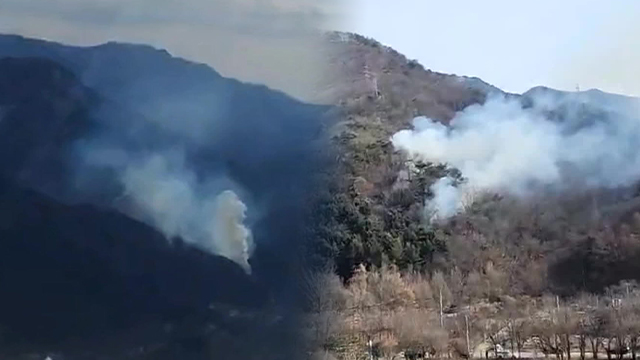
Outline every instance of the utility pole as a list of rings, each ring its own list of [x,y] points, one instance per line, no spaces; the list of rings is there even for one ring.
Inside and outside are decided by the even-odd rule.
[[[469,315],[465,314],[465,321],[466,333],[466,337],[467,353],[469,357],[470,360],[472,357],[470,342],[469,329],[468,316]]]
[[[553,323],[555,324],[559,322],[559,318],[558,320],[560,308],[559,301],[559,296],[556,295],[556,309],[555,314],[553,317]],[[557,350],[559,347],[558,340],[559,342],[558,335],[555,335],[554,338],[554,345]],[[557,359],[557,354],[556,357]]]
[[[372,88],[374,97],[377,98],[380,96],[379,88],[378,87],[377,76],[370,70],[369,66],[365,62],[364,69],[364,75],[367,81]]]
[[[442,290],[442,283],[439,288],[439,300],[440,318],[440,324],[441,328],[444,328],[443,309]]]

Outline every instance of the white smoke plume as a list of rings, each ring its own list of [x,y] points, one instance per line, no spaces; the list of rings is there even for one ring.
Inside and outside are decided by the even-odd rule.
[[[440,218],[447,218],[463,210],[464,206],[461,200],[462,194],[464,190],[453,185],[453,180],[448,177],[443,177],[436,181],[431,187],[432,192],[436,195],[427,205],[425,211],[430,221],[434,221]]]
[[[248,273],[252,272],[248,260],[252,250],[251,231],[243,225],[247,208],[246,206],[233,191],[225,190],[216,197],[213,215],[214,220],[211,224],[210,233],[212,235],[211,239],[221,239],[225,241],[212,242],[212,250],[219,254],[232,260],[241,265]]]
[[[462,211],[477,193],[495,193],[525,197],[543,189],[568,190],[575,188],[615,188],[632,184],[640,178],[640,154],[636,147],[640,142],[640,123],[635,100],[625,98],[618,103],[595,98],[593,91],[561,96],[554,92],[549,94],[529,94],[532,106],[524,108],[522,98],[491,97],[484,105],[473,105],[458,113],[448,126],[425,117],[414,118],[412,130],[403,130],[393,135],[391,141],[396,149],[404,151],[413,160],[437,164],[445,164],[461,171],[464,181],[455,185],[452,179],[442,178],[430,187],[435,197],[427,201],[426,210],[430,218],[447,218]],[[561,113],[562,118],[553,118],[549,111]]]
[[[199,181],[196,175],[186,167],[181,152],[154,154],[134,160],[129,159],[127,153],[114,150],[100,150],[96,148],[87,152],[92,164],[107,165],[117,170],[124,192],[122,199],[126,205],[123,211],[155,227],[164,233],[169,239],[178,237],[208,252],[226,257],[241,266],[248,273],[252,272],[248,261],[253,251],[252,233],[244,224],[247,207],[233,190],[227,189],[233,185],[222,179],[216,182],[208,181]]]

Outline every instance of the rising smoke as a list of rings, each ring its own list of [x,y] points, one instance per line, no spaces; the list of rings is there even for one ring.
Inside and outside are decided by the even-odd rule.
[[[239,187],[230,180],[221,175],[199,180],[195,172],[190,169],[183,152],[177,150],[153,152],[147,155],[139,155],[115,148],[94,146],[84,146],[83,151],[84,161],[95,166],[112,169],[123,190],[122,195],[118,202],[124,212],[161,230],[168,239],[181,238],[205,251],[225,257],[239,264],[248,274],[252,271],[248,261],[253,250],[252,233],[244,223],[247,207],[234,190],[239,191]]]
[[[458,113],[448,126],[426,117],[414,118],[412,130],[402,130],[392,136],[392,144],[415,161],[444,164],[460,170],[464,179],[459,185],[450,178],[441,178],[431,186],[432,198],[426,201],[426,215],[432,220],[448,218],[464,210],[478,195],[488,193],[509,195],[524,198],[546,190],[559,191],[572,191],[578,189],[615,188],[630,185],[640,179],[640,154],[635,148],[640,139],[640,124],[636,100],[591,91],[571,94],[547,91],[532,91],[520,97],[493,96],[482,105],[473,105]]]

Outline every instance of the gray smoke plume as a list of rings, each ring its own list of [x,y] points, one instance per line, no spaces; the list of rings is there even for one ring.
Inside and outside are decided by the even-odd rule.
[[[464,181],[456,185],[452,179],[442,178],[430,187],[434,196],[426,202],[426,214],[431,220],[447,218],[464,210],[479,194],[488,193],[513,195],[522,198],[543,190],[566,191],[577,189],[614,188],[631,185],[640,178],[640,153],[635,149],[640,140],[640,124],[637,100],[593,91],[578,93],[562,93],[551,90],[535,89],[519,98],[494,96],[483,105],[473,105],[458,113],[448,126],[426,117],[414,118],[413,129],[398,131],[391,139],[395,148],[405,152],[411,159],[428,163],[445,164],[461,171]]]
[[[249,273],[251,269],[248,261],[254,246],[251,240],[251,231],[243,224],[247,207],[239,198],[236,193],[230,190],[225,190],[216,197],[213,215],[214,222],[212,222],[210,229],[213,251],[234,261],[240,265]],[[216,243],[216,239],[222,240]]]
[[[178,151],[153,153],[149,155],[139,157],[121,150],[87,147],[84,152],[85,160],[92,165],[111,168],[118,174],[117,178],[125,191],[119,201],[124,212],[161,230],[168,239],[178,237],[208,252],[226,257],[241,266],[248,273],[252,272],[248,261],[253,250],[252,233],[244,224],[247,207],[233,190],[237,186],[222,176],[213,181],[199,181],[195,173],[188,168],[182,152]]]

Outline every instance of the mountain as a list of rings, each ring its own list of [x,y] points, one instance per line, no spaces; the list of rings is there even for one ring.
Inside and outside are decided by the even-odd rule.
[[[473,104],[482,104],[490,94],[502,93],[496,88],[477,79],[437,73],[426,69],[418,63],[375,41],[356,34],[328,33],[330,62],[334,70],[330,88],[341,115],[339,122],[330,129],[339,162],[334,190],[324,210],[327,226],[320,237],[326,240],[319,250],[334,260],[341,276],[348,276],[357,264],[363,263],[380,265],[385,262],[404,264],[422,263],[443,249],[443,244],[421,228],[420,212],[425,192],[425,183],[414,182],[409,190],[399,195],[394,189],[398,174],[405,170],[406,160],[393,149],[390,139],[393,134],[410,126],[412,118],[421,115],[448,123],[457,112]]]
[[[83,84],[74,74],[56,62],[42,58],[7,58],[0,59],[0,106],[3,110],[0,125],[0,147],[4,156],[0,157],[0,172],[25,182],[59,199],[74,202],[90,202],[88,194],[70,186],[78,157],[76,146],[78,142],[93,133],[110,131],[117,132],[118,144],[124,148],[155,148],[161,143],[173,142],[179,145],[179,139],[163,130],[139,114],[116,103]],[[106,123],[100,113],[101,109],[109,109],[114,121]],[[145,133],[145,140],[135,136],[136,133]]]
[[[39,186],[41,190],[64,197],[71,168],[72,143],[78,140],[88,132],[96,129],[99,123],[91,114],[91,108],[97,106],[101,100],[97,94],[79,82],[73,74],[55,62],[39,58],[1,58],[0,63],[0,107],[2,111],[2,120],[0,124],[0,173]]]
[[[471,104],[482,102],[488,93],[501,91],[479,79],[438,73],[424,68],[421,64],[374,40],[356,34],[335,32],[327,34],[327,41],[331,44],[329,52],[333,78],[329,80],[330,93],[337,102],[350,100],[353,106],[364,107],[369,95],[373,94],[372,84],[363,73],[368,72],[375,78],[383,99],[376,104],[380,110],[393,111],[394,118],[404,118],[404,112],[410,116],[415,112],[444,121],[449,120],[455,112]],[[373,101],[368,106],[373,107]]]
[[[65,142],[76,138],[91,126],[86,120],[87,107],[92,100],[92,94],[77,81],[72,74],[52,62],[33,58],[21,60],[3,57],[0,61],[0,108],[2,108],[2,120],[0,124],[2,162],[0,168],[3,173],[18,175],[28,168],[38,168],[51,174],[51,178],[59,178],[57,172],[62,171],[61,152]]]
[[[213,142],[210,136],[223,140],[228,134],[212,126],[228,117],[242,120],[248,126],[254,126],[266,116],[274,115],[272,127],[277,128],[284,125],[291,126],[312,127],[307,122],[320,111],[326,110],[325,106],[314,106],[296,101],[283,93],[268,89],[265,85],[248,84],[232,79],[223,77],[207,65],[195,63],[171,56],[168,52],[147,46],[112,42],[92,47],[76,47],[13,35],[0,35],[0,57],[35,57],[49,59],[70,70],[85,85],[96,90],[105,97],[139,112],[151,120],[177,131],[183,130],[185,135],[197,138],[201,136],[208,142]],[[194,129],[194,125],[206,127]]]
[[[531,89],[521,95],[520,99],[525,108],[536,108],[542,110],[547,118],[563,122],[578,122],[572,127],[574,128],[605,121],[611,118],[628,118],[636,113],[640,103],[640,99],[628,96],[606,93],[596,89],[572,92],[561,91],[540,86]]]
[[[211,351],[220,359],[255,356],[256,349],[262,349],[276,355],[287,346],[285,341],[296,337],[286,333],[291,327],[282,321],[282,313],[269,307],[269,291],[230,260],[199,251],[177,239],[171,245],[162,234],[144,224],[116,212],[87,205],[68,206],[2,178],[0,184],[0,295],[4,302],[0,310],[0,327],[3,331],[1,355],[6,358],[21,359],[26,355],[44,357],[50,353],[54,359],[60,354],[67,359],[123,358],[158,359],[208,359]]]
[[[104,98],[125,109],[128,113],[115,113],[112,104],[92,109],[93,115],[103,122],[116,124],[137,122],[140,117],[181,138],[181,146],[189,147],[188,151],[209,155],[200,162],[220,163],[232,158],[237,163],[244,163],[240,171],[237,166],[227,170],[252,191],[264,184],[256,184],[256,174],[272,173],[272,186],[287,184],[286,177],[275,179],[276,173],[269,168],[275,165],[267,159],[284,159],[292,153],[291,149],[308,149],[307,144],[317,138],[323,124],[318,120],[329,108],[301,103],[280,92],[273,91],[262,85],[245,84],[233,79],[224,78],[208,66],[173,57],[165,51],[142,45],[111,43],[90,47],[75,47],[12,35],[0,35],[0,57],[28,58],[33,57],[48,59],[69,70],[82,84],[94,90]],[[151,137],[142,135],[147,129],[138,131],[137,141]],[[307,171],[301,161],[298,165],[300,174]]]
[[[538,86],[531,89],[522,94],[522,97],[526,99],[532,99],[536,97],[548,98],[563,102],[575,102],[594,105],[614,109],[636,105],[639,100],[635,97],[604,92],[598,89],[592,89],[584,91],[578,91],[572,92],[566,91],[562,91],[542,86]]]
[[[603,125],[591,134],[621,137],[620,147],[624,150],[629,142],[625,130],[635,131],[637,99],[593,90],[581,92],[566,92],[540,87],[521,94],[508,94],[477,78],[435,73],[374,40],[356,34],[332,33],[327,36],[333,50],[331,60],[336,72],[333,81],[342,120],[331,129],[334,145],[339,151],[339,165],[330,198],[324,208],[326,225],[320,238],[325,239],[318,247],[325,256],[332,259],[343,278],[349,278],[358,264],[379,267],[389,263],[403,270],[422,271],[428,274],[438,270],[452,276],[485,271],[485,266],[493,266],[509,276],[509,287],[516,293],[538,296],[542,291],[567,294],[583,291],[599,291],[624,279],[638,279],[633,266],[640,246],[633,235],[622,240],[629,227],[635,229],[634,214],[639,211],[637,186],[630,184],[619,188],[589,189],[575,188],[561,194],[541,194],[528,202],[504,196],[482,198],[449,222],[439,226],[430,225],[425,217],[425,203],[434,196],[432,186],[441,177],[460,177],[460,172],[444,165],[415,162],[393,147],[389,138],[400,131],[411,128],[413,118],[423,116],[446,125],[461,111],[480,111],[489,99],[497,98],[509,102],[511,111],[531,112],[539,115],[538,120],[560,123],[563,132],[558,136],[569,136],[597,124]],[[579,271],[566,271],[581,260],[587,265]],[[624,254],[616,250],[616,241],[627,241]],[[628,169],[620,173],[632,172],[636,163],[629,163]],[[602,166],[607,170],[610,165],[605,161]],[[614,146],[609,141],[600,146]]]
[[[266,242],[278,242],[291,238],[291,232],[283,233],[280,226],[272,226],[277,217],[291,217],[291,207],[302,206],[324,150],[322,132],[329,107],[301,103],[283,93],[273,91],[264,86],[248,84],[222,77],[208,66],[173,57],[165,51],[142,45],[111,43],[90,47],[75,47],[12,35],[1,35],[0,40],[0,57],[49,59],[69,71],[81,85],[94,91],[99,99],[90,103],[73,103],[87,113],[83,122],[95,124],[93,131],[73,135],[86,143],[118,149],[124,148],[135,157],[152,152],[181,151],[187,164],[201,178],[226,176],[244,189],[256,207],[274,209],[261,212],[256,231],[270,233],[260,236],[271,238]],[[79,198],[84,199],[91,196],[108,205],[114,200],[118,187],[108,169],[98,169],[94,166],[82,168],[79,177],[77,164],[72,174],[73,191],[81,191]],[[40,183],[47,177],[33,175],[31,185],[46,191],[48,185]],[[73,161],[76,165],[83,152],[75,150]],[[30,173],[38,169],[35,165],[20,171]],[[47,193],[53,196],[66,193],[58,189]],[[75,200],[71,195],[63,201]],[[95,182],[105,182],[97,187]]]
[[[106,335],[115,329],[123,329],[144,319],[163,319],[169,321],[182,313],[205,310],[211,303],[218,302],[257,307],[264,301],[264,292],[231,261],[209,255],[179,243],[173,246],[159,233],[146,225],[113,211],[99,209],[89,205],[66,206],[36,192],[17,185],[12,180],[2,179],[0,186],[0,264],[2,306],[0,310],[0,322],[5,329],[4,339],[7,343],[46,339],[49,344],[72,337]]]
[[[209,67],[180,59],[148,46],[114,43],[82,48],[11,35],[0,35],[0,200],[2,255],[0,294],[8,305],[0,311],[0,325],[12,347],[68,349],[107,336],[119,352],[142,345],[164,344],[151,358],[202,358],[210,350],[219,356],[253,357],[259,349],[269,349],[274,355],[300,348],[299,335],[282,335],[295,327],[301,294],[298,283],[306,259],[300,253],[306,245],[315,194],[322,181],[317,175],[327,156],[323,130],[331,118],[327,113],[332,107],[306,104],[261,85],[247,84],[221,76]],[[257,247],[251,258],[251,276],[231,261],[201,250],[179,235],[159,232],[163,224],[135,211],[132,195],[123,180],[126,169],[139,170],[139,163],[153,155],[162,158],[173,173],[149,176],[147,189],[157,184],[191,187],[198,206],[201,200],[205,212],[221,186],[232,186],[248,206],[247,217]],[[187,218],[208,230],[211,218]],[[192,345],[199,349],[192,355],[179,352]],[[181,203],[171,202],[167,210],[176,212]],[[181,327],[181,331],[164,332],[164,326]]]
[[[539,87],[522,94],[508,94],[478,78],[437,73],[375,41],[352,33],[328,33],[328,59],[333,71],[326,74],[326,96],[334,106],[306,104],[264,87],[225,78],[209,67],[173,57],[168,52],[141,45],[111,43],[90,47],[76,47],[10,35],[0,35],[0,223],[1,249],[0,293],[9,305],[0,310],[0,322],[14,343],[31,348],[92,347],[104,333],[113,346],[102,345],[92,356],[111,346],[121,351],[146,345],[139,357],[201,359],[211,350],[218,358],[254,358],[277,353],[288,359],[304,344],[298,310],[306,303],[306,269],[328,260],[344,281],[350,278],[361,263],[373,268],[391,264],[403,271],[442,275],[452,294],[464,293],[466,284],[492,284],[489,302],[503,301],[499,296],[571,295],[581,291],[600,292],[623,279],[637,279],[640,231],[635,224],[639,201],[637,187],[606,189],[573,189],[565,193],[539,193],[527,201],[501,193],[481,197],[446,222],[433,224],[425,216],[426,203],[434,197],[433,185],[444,176],[465,180],[458,168],[412,160],[392,145],[391,136],[412,127],[412,118],[424,116],[446,126],[462,112],[481,111],[492,99],[506,99],[511,111],[562,126],[564,137],[596,124],[616,124],[611,120],[634,120],[627,110],[636,106],[636,99],[591,90],[574,93]],[[140,188],[169,197],[151,197],[163,215],[182,212],[174,229],[209,230],[211,196],[224,187],[234,188],[247,206],[247,220],[257,247],[250,260],[251,276],[229,260],[202,251],[184,239],[159,232],[164,227],[134,201],[136,194],[123,179],[131,171],[148,175]],[[152,172],[143,160],[159,156],[170,170]],[[174,194],[190,191],[206,211],[192,211],[193,204]],[[163,192],[168,183],[181,191]]]
[[[80,202],[89,198],[100,205],[112,206],[122,193],[113,170],[86,160],[86,148],[97,149],[103,154],[118,154],[124,148],[128,159],[139,159],[154,153],[178,153],[194,176],[204,183],[219,181],[232,182],[243,190],[245,201],[250,202],[248,217],[252,220],[254,236],[278,249],[273,255],[279,258],[286,257],[282,249],[294,250],[292,246],[305,230],[306,218],[310,207],[308,197],[316,192],[310,188],[318,185],[317,173],[327,162],[326,141],[323,130],[333,117],[327,114],[333,107],[303,103],[263,85],[247,84],[223,77],[209,67],[172,56],[165,51],[142,45],[111,43],[90,47],[76,47],[13,35],[0,35],[0,57],[47,59],[66,69],[84,86],[96,93],[99,99],[97,103],[77,105],[87,108],[86,113],[98,129],[79,135],[80,140],[71,144],[73,168],[66,183],[74,185],[65,192],[44,183],[51,181],[45,176],[31,176],[31,185],[62,201]],[[257,266],[272,255],[256,256],[254,260]],[[35,174],[40,167],[33,166],[21,172]],[[272,251],[264,246],[258,246],[257,253]],[[265,271],[271,271],[273,266],[265,264]],[[119,161],[123,159],[111,157],[107,161]]]
[[[325,224],[317,250],[333,261],[337,275],[329,272],[319,282],[322,290],[313,319],[335,319],[333,329],[318,338],[320,357],[346,359],[362,355],[366,346],[382,358],[458,357],[477,358],[487,355],[502,343],[512,343],[511,353],[521,350],[575,354],[582,345],[568,340],[560,346],[544,339],[589,337],[592,344],[623,333],[620,338],[635,339],[634,330],[638,324],[638,301],[640,274],[640,159],[636,148],[640,137],[639,99],[593,90],[572,93],[539,86],[521,94],[507,94],[477,78],[435,73],[371,39],[354,34],[332,33],[327,38],[333,48],[332,63],[337,72],[331,80],[342,120],[331,129],[339,163],[323,212]],[[453,203],[451,214],[434,222],[433,212]],[[315,331],[331,328],[321,321],[308,324]],[[597,324],[596,332],[584,332],[585,323]],[[517,323],[511,335],[504,330]]]

